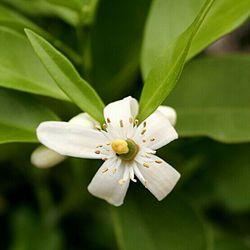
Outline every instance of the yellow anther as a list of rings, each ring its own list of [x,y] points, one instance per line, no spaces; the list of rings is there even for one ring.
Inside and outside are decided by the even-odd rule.
[[[120,155],[121,154],[125,154],[129,152],[128,144],[125,140],[121,139],[117,139],[113,141],[111,145],[113,150],[115,150],[113,151]]]

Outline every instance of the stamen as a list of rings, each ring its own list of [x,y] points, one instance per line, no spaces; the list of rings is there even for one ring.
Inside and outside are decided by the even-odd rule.
[[[145,128],[147,123],[145,122],[147,121],[144,121],[143,126]]]
[[[146,129],[144,129],[141,131],[141,135],[144,135],[146,131]]]
[[[144,143],[146,143],[146,140],[144,139],[141,141]]]
[[[132,124],[133,122],[133,118],[131,116],[129,119],[129,123]]]
[[[111,122],[110,118],[107,118],[107,122],[110,123],[111,123]]]
[[[144,182],[145,189],[146,188],[148,187],[148,183],[146,179]]]
[[[105,123],[102,125],[103,129],[107,129],[107,124]]]
[[[99,125],[95,125],[95,128],[99,131],[101,131],[101,127]]]
[[[112,171],[113,174],[115,174],[117,170],[117,168],[113,168]]]
[[[124,121],[120,120],[120,125],[121,129],[123,126],[123,122]]]
[[[102,158],[103,162],[104,161],[108,160],[108,158]]]
[[[100,154],[100,150],[96,150],[95,152],[96,154]]]
[[[137,119],[134,120],[134,125],[137,126],[139,122],[139,120]]]
[[[147,163],[143,163],[143,166],[147,168],[149,168],[149,164]]]
[[[159,164],[163,162],[160,160],[154,160],[156,161],[154,162]]]
[[[101,144],[97,145],[96,148],[99,148],[104,146]]]
[[[102,170],[102,173],[104,173],[108,171],[108,168],[106,168]]]
[[[155,141],[155,138],[151,138],[150,140],[151,142]]]

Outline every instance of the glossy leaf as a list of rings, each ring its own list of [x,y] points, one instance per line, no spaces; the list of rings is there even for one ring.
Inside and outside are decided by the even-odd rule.
[[[150,0],[135,0],[119,1],[113,0],[111,1],[100,1],[100,2],[96,16],[96,20],[92,28],[91,39],[92,61],[92,75],[95,88],[99,90],[107,102],[113,101],[116,99],[124,97],[124,92],[129,90],[135,81],[139,70],[139,61],[142,38],[142,33],[144,24],[150,4]],[[112,91],[115,85],[115,90],[113,93]]]
[[[63,5],[57,5],[53,3],[46,0],[31,0],[33,1],[27,0],[2,0],[8,4],[13,6],[23,12],[31,16],[40,16],[38,15],[45,16],[56,16],[60,18],[71,25],[76,26],[79,24],[79,16],[77,12],[73,9],[67,7]]]
[[[47,70],[51,76],[55,81],[60,88],[65,92],[70,99],[84,111],[88,113],[98,121],[103,122],[103,113],[102,113],[104,106],[103,102],[95,91],[85,80],[81,78],[79,74],[76,70],[71,62],[48,42],[43,38],[30,30],[26,30],[26,33],[35,51]]]
[[[208,136],[219,141],[231,143],[245,142],[250,141],[250,88],[249,84],[250,72],[250,57],[241,55],[232,55],[223,57],[211,57],[198,59],[188,65],[184,71],[182,76],[177,86],[167,99],[165,103],[175,108],[177,112],[177,131],[182,136]]]
[[[168,0],[157,0],[153,2],[150,13],[145,30],[141,64],[143,74],[145,78],[162,52],[166,45],[170,44],[190,25],[195,18],[200,8],[204,2],[204,0],[189,0],[185,1],[179,0],[174,1]],[[220,37],[230,32],[242,24],[250,15],[250,0],[242,0],[235,4],[235,0],[216,0],[200,29],[192,42],[187,59],[191,58]]]
[[[150,71],[145,81],[140,100],[140,109],[138,117],[139,120],[142,121],[153,112],[157,109],[158,106],[162,103],[173,88],[178,80],[184,66],[188,53],[191,44],[193,39],[206,16],[210,9],[213,4],[214,0],[207,0],[202,7],[193,23],[189,27],[185,32],[181,34],[178,39],[165,49],[162,56],[158,59]]]
[[[13,142],[37,142],[36,133],[36,129],[39,124],[43,121],[50,120],[58,120],[57,116],[38,101],[31,96],[23,93],[0,89],[0,143]]]
[[[74,62],[78,64],[82,61],[81,60],[80,56],[63,42],[56,39],[46,31],[27,18],[12,9],[0,4],[0,25],[4,26],[19,32],[21,34],[25,35],[24,33],[24,29],[27,28],[34,30],[34,31],[43,36],[50,41],[54,43],[73,60],[74,60]]]
[[[64,100],[68,100],[64,94],[57,86],[53,80],[49,75],[40,62],[26,38],[13,30],[0,26],[0,86],[32,93],[49,96],[55,98]]]
[[[126,250],[136,250],[140,249],[149,250],[163,250],[167,249],[176,250],[206,249],[206,244],[205,233],[202,224],[193,210],[181,199],[174,199],[174,197],[168,197],[160,203],[151,199],[147,198],[143,199],[137,199],[134,202],[126,200],[126,204],[117,209],[112,208],[112,215],[119,249]]]

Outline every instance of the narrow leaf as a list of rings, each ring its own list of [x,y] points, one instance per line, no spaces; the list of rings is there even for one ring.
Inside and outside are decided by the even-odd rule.
[[[104,106],[103,102],[95,91],[85,80],[81,78],[79,74],[76,70],[71,62],[48,42],[43,38],[35,33],[31,31],[26,29],[25,31],[35,51],[49,73],[54,80],[57,84],[74,103],[80,108],[88,113],[94,118],[100,122],[103,122],[103,113],[102,113]]]
[[[178,80],[184,66],[188,53],[191,44],[193,39],[215,0],[207,0],[203,6],[195,20],[187,30],[173,43],[168,47],[163,54],[157,61],[146,79],[145,84],[143,88],[140,100],[140,109],[138,119],[141,121],[145,119],[148,116],[162,103],[173,88]]]
[[[145,27],[141,61],[141,67],[144,79],[145,79],[158,57],[162,55],[162,51],[170,44],[177,39],[180,34],[186,30],[188,26],[192,23],[205,0],[177,0],[173,1],[169,0],[156,0],[152,2],[149,16]],[[244,0],[238,1],[236,5],[234,0],[216,0],[213,5],[202,25],[194,38],[189,51],[187,59],[191,58],[201,51],[210,44],[222,36],[230,32],[238,27],[249,18],[250,12],[250,0]]]

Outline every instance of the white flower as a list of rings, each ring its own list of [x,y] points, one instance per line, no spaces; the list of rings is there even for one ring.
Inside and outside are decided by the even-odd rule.
[[[62,155],[84,158],[101,159],[105,161],[95,175],[88,187],[89,192],[95,196],[104,199],[113,205],[118,206],[122,204],[130,182],[130,180],[137,182],[136,177],[158,200],[162,200],[173,188],[180,177],[179,173],[167,163],[155,155],[157,149],[167,144],[178,137],[177,133],[166,116],[161,111],[157,110],[139,125],[137,120],[135,119],[138,113],[138,104],[136,100],[130,96],[119,101],[114,102],[106,106],[104,110],[105,123],[102,130],[100,125],[96,124],[95,129],[82,126],[82,123],[66,122],[44,122],[39,125],[37,132],[39,141],[47,147]]]
[[[39,168],[49,168],[54,166],[60,163],[66,159],[67,157],[58,153],[55,151],[40,145],[32,152],[31,157],[31,163],[35,166]],[[69,120],[69,123],[75,124],[79,124],[81,127],[90,128],[94,129],[97,124],[98,126],[98,122],[97,122],[91,117],[86,113],[81,113]]]

